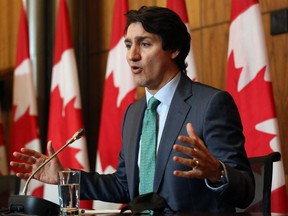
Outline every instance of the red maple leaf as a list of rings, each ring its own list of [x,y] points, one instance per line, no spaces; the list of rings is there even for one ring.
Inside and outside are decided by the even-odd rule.
[[[235,64],[233,51],[228,60],[228,71],[227,80],[230,85],[227,86],[228,91],[231,93],[238,107],[242,121],[244,129],[244,133],[246,140],[245,146],[247,153],[249,157],[263,155],[273,152],[270,146],[270,142],[277,134],[270,134],[260,131],[256,129],[256,125],[261,123],[270,119],[276,118],[274,107],[272,88],[272,85],[270,81],[265,81],[264,76],[266,69],[266,65],[259,71],[254,79],[249,83],[239,92],[237,90],[240,75],[242,72],[242,68],[236,68]]]
[[[101,118],[100,129],[98,147],[99,154],[103,172],[109,165],[116,169],[118,162],[118,155],[120,151],[121,147],[121,129],[122,119],[125,111],[129,104],[133,101],[135,101],[135,95],[136,91],[135,89],[129,92],[121,102],[120,106],[117,108],[117,100],[119,92],[119,88],[114,86],[114,81],[113,74],[112,72],[105,82],[105,86],[103,98],[103,103],[101,115],[103,116]]]
[[[10,160],[15,160],[15,156],[14,158],[13,153],[15,151],[19,151],[19,150],[30,142],[34,140],[39,138],[37,123],[37,116],[30,115],[29,113],[30,107],[28,107],[25,112],[20,118],[15,121],[12,122],[11,135],[11,140],[10,145],[9,156]],[[12,119],[15,119],[15,115],[17,107],[15,104],[12,109]],[[22,172],[23,170],[18,168],[12,167],[13,172]]]
[[[61,148],[74,134],[77,131],[83,126],[82,121],[81,109],[75,109],[74,105],[76,98],[75,97],[69,101],[63,111],[63,100],[60,95],[59,86],[58,86],[51,92],[50,101],[51,101],[49,121],[49,129],[48,140],[51,140],[55,151]],[[72,147],[68,146],[65,150],[58,155],[59,158],[64,167],[72,167],[76,169],[82,169],[84,168],[75,157],[80,150]]]
[[[43,194],[44,186],[45,185],[40,186],[36,188],[32,191],[31,195],[34,196],[38,197],[43,198]]]

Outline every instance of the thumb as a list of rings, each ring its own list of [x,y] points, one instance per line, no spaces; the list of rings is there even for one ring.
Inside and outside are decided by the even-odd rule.
[[[50,141],[52,140],[48,141],[47,145],[47,149],[48,155],[49,157],[53,155],[55,152],[52,146],[52,141]]]
[[[195,138],[195,133],[194,129],[192,125],[192,123],[187,123],[186,128],[187,132],[189,137],[194,138]]]

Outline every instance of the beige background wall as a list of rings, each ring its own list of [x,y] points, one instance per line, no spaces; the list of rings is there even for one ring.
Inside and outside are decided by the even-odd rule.
[[[87,130],[87,138],[89,143],[90,153],[90,161],[95,161],[95,152],[97,144],[97,140],[105,71],[111,31],[111,27],[114,3],[114,0],[68,0],[69,4],[73,34],[73,39],[77,57],[81,90],[83,103],[85,127]],[[199,81],[225,90],[226,68],[226,63],[228,43],[230,12],[230,0],[186,0],[192,37],[193,48]],[[286,157],[288,150],[288,33],[272,36],[270,33],[270,12],[280,9],[288,8],[288,0],[260,0],[260,5],[264,27],[270,67],[271,77],[273,85],[274,95],[279,124],[281,142],[286,174],[288,174],[288,158]],[[8,144],[11,105],[12,73],[15,64],[16,40],[21,2],[20,0],[0,0],[0,79],[4,86],[1,90],[5,128],[5,139]],[[151,5],[166,6],[166,0],[129,0],[129,9],[137,9],[142,5]]]

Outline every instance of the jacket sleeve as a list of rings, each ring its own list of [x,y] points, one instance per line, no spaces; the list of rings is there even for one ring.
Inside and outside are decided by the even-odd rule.
[[[244,209],[246,207],[253,201],[255,188],[254,178],[244,147],[245,139],[243,133],[243,129],[238,110],[231,96],[227,92],[219,91],[212,98],[207,107],[203,129],[203,138],[206,145],[210,152],[219,160],[225,164],[229,183],[222,192],[221,190],[221,196],[226,202]]]
[[[126,203],[130,201],[126,177],[125,171],[125,164],[123,160],[121,160],[121,152],[119,157],[120,161],[118,165],[117,169],[114,173],[110,174],[100,174],[96,172],[87,172],[81,171],[80,198],[84,200],[99,200],[108,202],[121,203]]]

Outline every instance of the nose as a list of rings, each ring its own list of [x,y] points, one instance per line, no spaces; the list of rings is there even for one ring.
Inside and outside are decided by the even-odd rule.
[[[127,56],[128,60],[133,61],[137,61],[141,59],[140,50],[139,52],[139,47],[135,45],[134,46],[133,44],[127,52]]]

